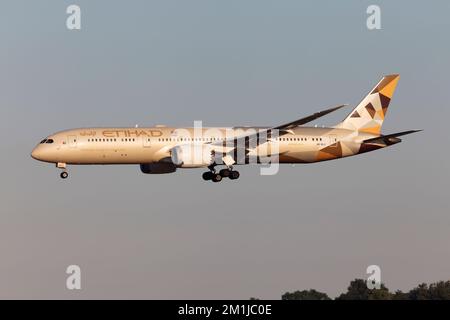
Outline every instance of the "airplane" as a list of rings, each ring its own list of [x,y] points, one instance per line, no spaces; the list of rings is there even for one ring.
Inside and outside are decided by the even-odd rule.
[[[235,166],[239,165],[268,162],[281,164],[312,163],[352,156],[387,147],[401,142],[400,136],[410,134],[422,130],[412,130],[384,135],[380,131],[399,78],[399,74],[385,75],[343,121],[332,127],[307,127],[303,125],[342,108],[347,105],[337,106],[285,124],[273,127],[191,128],[174,128],[159,125],[147,128],[87,128],[66,130],[51,135],[42,140],[33,150],[31,155],[34,159],[54,164],[61,170],[60,177],[65,180],[68,176],[67,165],[95,165],[124,164],[139,165],[142,172],[146,174],[159,174],[172,173],[181,168],[208,168],[202,175],[204,180],[219,182],[225,177],[235,181],[240,175]],[[217,172],[216,167],[220,165],[225,167]]]

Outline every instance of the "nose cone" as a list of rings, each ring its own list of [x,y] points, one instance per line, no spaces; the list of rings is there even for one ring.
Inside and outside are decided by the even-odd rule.
[[[31,153],[31,157],[34,159],[38,160],[42,160],[42,149],[38,147],[34,148],[32,152]]]

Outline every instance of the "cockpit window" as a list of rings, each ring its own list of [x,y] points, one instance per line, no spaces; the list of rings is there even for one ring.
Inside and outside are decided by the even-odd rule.
[[[49,144],[54,143],[54,140],[52,139],[47,139],[45,143]]]
[[[45,143],[47,140],[48,139],[44,139],[39,143],[41,144]]]

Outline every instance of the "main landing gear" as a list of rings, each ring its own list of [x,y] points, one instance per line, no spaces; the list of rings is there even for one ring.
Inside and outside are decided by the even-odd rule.
[[[232,180],[234,180],[238,179],[240,175],[238,171],[233,170],[232,167],[222,169],[217,173],[214,167],[215,166],[209,166],[210,171],[204,172],[202,176],[203,179],[207,181],[210,180],[214,182],[218,182],[222,181],[223,178],[228,178]]]

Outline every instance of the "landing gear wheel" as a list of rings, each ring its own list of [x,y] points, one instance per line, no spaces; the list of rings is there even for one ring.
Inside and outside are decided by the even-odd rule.
[[[238,171],[231,171],[230,174],[229,178],[232,180],[238,179],[240,175]]]
[[[68,178],[68,172],[64,171],[62,172],[61,172],[60,176],[63,180],[64,179]]]
[[[228,169],[223,169],[219,171],[219,174],[224,178],[225,178],[230,176],[230,172],[232,172]]]
[[[210,180],[212,180],[214,174],[212,173],[214,172],[208,171],[206,173],[205,171],[202,175],[202,178],[207,181]]]
[[[220,182],[222,180],[222,176],[219,174],[213,174],[212,179],[213,182]]]

